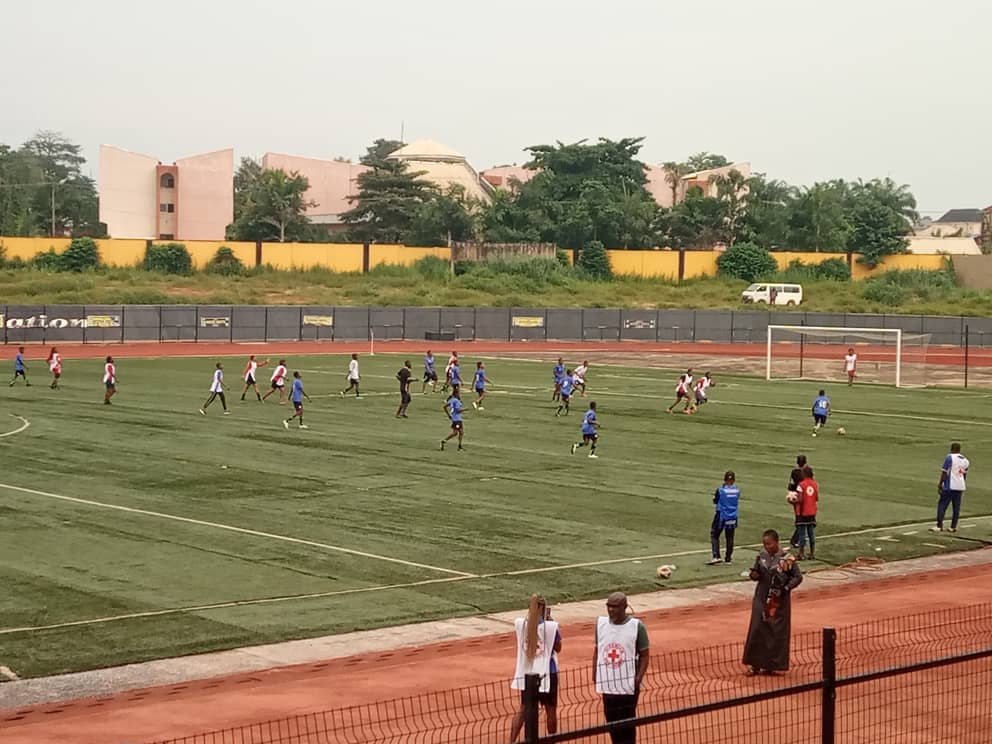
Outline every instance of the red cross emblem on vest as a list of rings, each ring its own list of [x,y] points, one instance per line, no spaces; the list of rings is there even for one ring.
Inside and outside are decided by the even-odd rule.
[[[623,665],[626,659],[626,651],[622,645],[614,642],[606,645],[603,651],[603,661],[607,666],[614,667],[619,667]]]

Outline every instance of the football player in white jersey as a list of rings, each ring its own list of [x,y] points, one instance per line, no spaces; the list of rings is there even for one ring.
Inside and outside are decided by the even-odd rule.
[[[685,402],[684,412],[691,406],[692,402],[693,379],[692,368],[688,368],[686,372],[680,375],[676,390],[676,401],[666,410],[672,414],[674,409],[684,398]]]
[[[707,389],[715,385],[709,372],[707,372],[696,381],[694,389],[694,401],[691,406],[686,407],[683,413],[690,414],[695,413],[700,405],[705,404],[708,400]]]
[[[244,371],[244,389],[241,397],[241,401],[245,401],[245,397],[249,389],[253,389],[259,402],[263,400],[257,386],[257,372],[258,368],[266,366],[270,361],[267,359],[261,362],[256,361],[256,355],[250,355]]]
[[[285,383],[288,372],[285,359],[280,359],[272,374],[270,382],[270,389],[266,394],[261,397],[263,401],[276,391],[279,391],[279,404],[285,404]]]
[[[354,390],[356,399],[361,399],[359,384],[360,380],[358,354],[353,353],[349,362],[349,369],[347,375],[347,380],[349,385],[346,389],[339,391],[342,397]]]
[[[226,404],[226,397],[224,392],[226,388],[223,381],[223,366],[221,362],[217,362],[210,387],[210,395],[203,405],[199,410],[200,415],[206,415],[206,409],[215,399],[219,398],[223,407],[224,416],[230,414]]]
[[[589,366],[588,360],[584,360],[581,364],[576,367],[573,372],[573,383],[575,388],[580,390],[582,397],[586,397],[586,384],[585,380]]]

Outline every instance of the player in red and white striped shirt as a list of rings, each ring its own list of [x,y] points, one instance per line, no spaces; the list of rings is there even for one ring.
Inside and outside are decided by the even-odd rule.
[[[52,347],[47,360],[53,377],[53,380],[50,386],[51,389],[58,389],[59,381],[61,374],[61,370],[62,360],[61,356],[58,352],[56,347]]]
[[[105,386],[105,405],[111,405],[111,397],[116,394],[117,390],[116,385],[117,380],[116,375],[116,369],[114,361],[111,356],[106,356],[105,373],[103,377],[103,381]]]
[[[288,372],[285,359],[280,359],[278,364],[274,370],[270,382],[271,388],[262,398],[263,402],[274,392],[279,391],[279,404],[285,404],[285,381]]]

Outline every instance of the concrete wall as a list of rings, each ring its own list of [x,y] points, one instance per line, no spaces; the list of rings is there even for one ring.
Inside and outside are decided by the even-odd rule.
[[[290,173],[295,171],[308,178],[309,186],[306,196],[317,204],[307,209],[307,215],[339,215],[351,208],[348,197],[357,193],[357,177],[368,169],[367,165],[325,160],[275,153],[266,153],[262,160],[263,168],[281,170]]]
[[[955,271],[960,282],[966,287],[978,289],[992,289],[992,255],[981,255],[979,256],[953,256],[952,259]]]
[[[157,158],[101,144],[99,154],[99,219],[107,225],[109,235],[119,238],[148,238],[156,235],[158,209],[156,169],[158,165]]]

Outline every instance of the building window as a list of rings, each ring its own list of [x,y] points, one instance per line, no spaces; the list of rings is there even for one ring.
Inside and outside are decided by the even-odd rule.
[[[165,213],[175,213],[175,205],[171,203],[160,203],[160,212]]]
[[[164,240],[173,240],[174,238],[174,234],[164,233],[159,234],[159,239]]]
[[[166,173],[161,176],[160,181],[160,187],[163,188],[170,188],[170,189],[175,187],[175,180],[173,175],[169,173]]]

